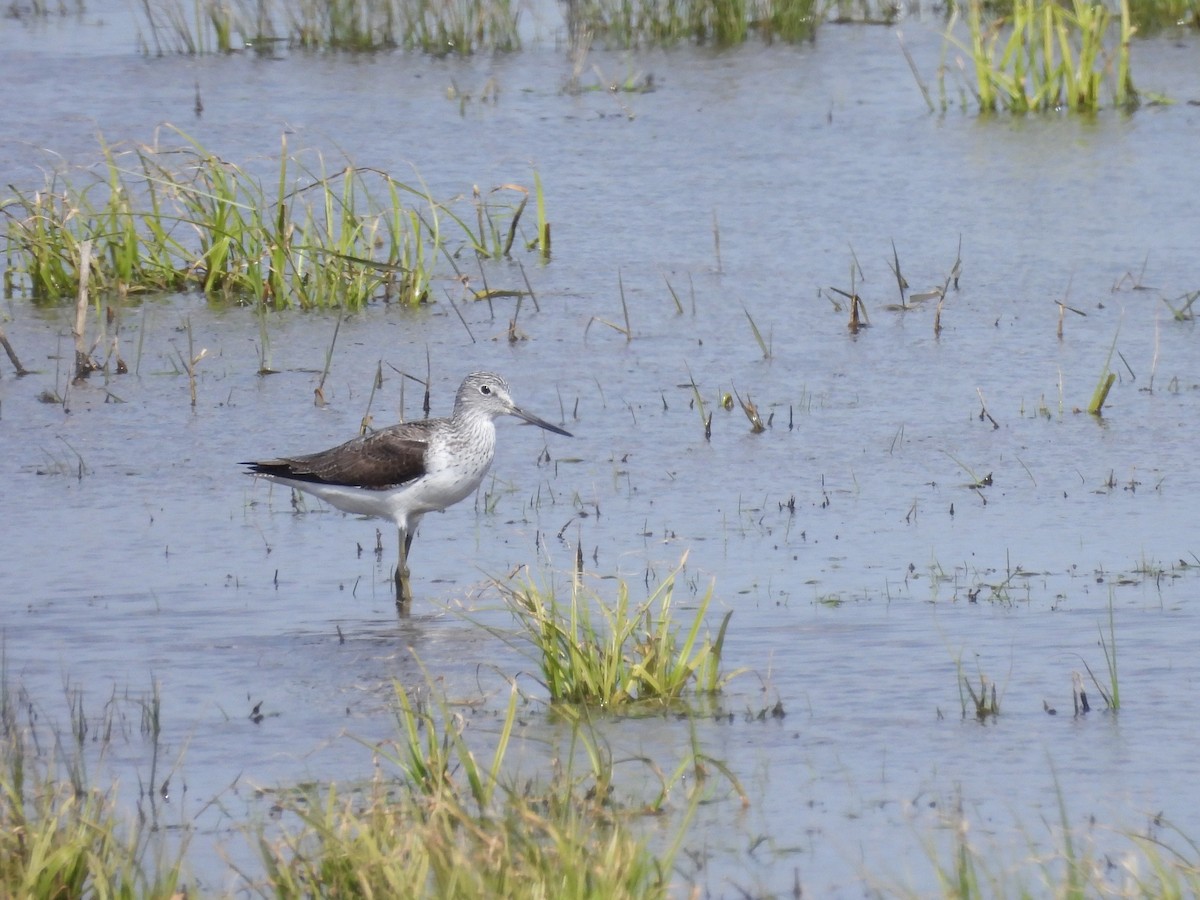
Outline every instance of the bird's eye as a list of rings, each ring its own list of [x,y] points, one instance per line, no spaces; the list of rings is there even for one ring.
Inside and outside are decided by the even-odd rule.
[[[485,384],[480,386],[479,391],[484,395],[490,395],[492,392],[491,387]]]

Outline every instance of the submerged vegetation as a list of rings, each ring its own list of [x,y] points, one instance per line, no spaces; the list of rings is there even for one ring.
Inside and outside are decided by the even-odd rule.
[[[24,293],[41,302],[75,297],[85,276],[94,293],[120,296],[151,291],[201,290],[207,297],[286,308],[359,308],[373,300],[415,305],[428,301],[438,259],[444,258],[459,276],[455,256],[465,251],[489,259],[510,255],[530,191],[513,184],[471,194],[471,212],[456,213],[449,202],[436,201],[424,188],[403,183],[384,172],[347,165],[331,172],[320,157],[312,167],[282,146],[273,190],[243,169],[216,156],[183,134],[183,148],[138,147],[120,152],[104,143],[102,168],[76,179],[54,172],[41,189],[16,193],[0,202],[6,245],[5,294]],[[549,236],[540,181],[536,181],[539,235]]]

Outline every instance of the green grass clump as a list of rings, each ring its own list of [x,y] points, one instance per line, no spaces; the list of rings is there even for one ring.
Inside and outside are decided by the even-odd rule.
[[[552,764],[550,777],[507,782],[500,773],[516,720],[518,695],[514,689],[489,763],[481,762],[464,742],[464,722],[443,699],[428,706],[412,702],[402,687],[396,687],[399,738],[394,745],[374,747],[383,763],[370,785],[343,793],[334,786],[282,795],[279,804],[286,814],[280,837],[260,828],[255,837],[268,873],[259,893],[280,898],[315,896],[329,897],[450,898],[454,900],[519,897],[592,898],[664,898],[687,818],[666,853],[656,853],[633,830],[629,821],[643,810],[624,810],[614,800],[608,759],[591,746],[588,755],[597,765],[589,772],[574,775],[571,764]],[[398,770],[399,778],[382,772],[387,766]]]
[[[26,2],[13,2],[4,7],[4,17],[14,21],[27,23],[36,20],[44,20],[53,16],[64,17],[70,15],[81,16],[86,12],[84,0],[26,0]]]
[[[615,602],[612,606],[574,580],[565,600],[553,587],[531,583],[501,585],[501,590],[525,637],[552,702],[615,710],[635,704],[672,704],[685,698],[689,693],[714,694],[737,672],[726,675],[721,672],[721,658],[725,635],[732,612],[725,613],[715,640],[701,633],[712,596],[712,586],[699,598],[690,627],[684,632],[678,627],[674,596],[676,580],[683,566],[683,561],[644,602],[632,603],[627,583],[619,580]]]
[[[478,52],[507,52],[521,48],[518,28],[519,8],[510,0],[289,0],[273,3],[268,0],[235,0],[219,3],[208,0],[142,0],[140,10],[146,30],[139,43],[148,55],[226,53],[250,46],[271,54],[279,48],[365,52],[402,48],[437,55],[468,55]]]
[[[668,46],[689,41],[723,47],[739,45],[753,34],[768,42],[776,40],[795,43],[814,39],[823,10],[815,0],[579,0],[570,5],[567,13],[569,30],[580,44],[594,39],[612,47]]]
[[[987,898],[1063,898],[1067,900],[1159,900],[1200,896],[1200,867],[1196,866],[1200,845],[1160,815],[1154,817],[1143,833],[1125,833],[1129,846],[1124,852],[1101,851],[1071,825],[1064,792],[1055,776],[1058,823],[1043,822],[1052,837],[1053,846],[1038,849],[1025,859],[1005,859],[1000,851],[983,843],[991,829],[974,827],[961,797],[944,808],[951,810],[938,832],[944,847],[926,840],[925,852],[933,866],[940,887],[936,895],[949,900],[973,900]],[[919,894],[899,888],[889,894],[902,897],[929,897],[929,892]],[[1028,839],[1031,847],[1040,843],[1033,835]]]
[[[968,53],[975,73],[974,95],[980,112],[989,113],[1002,110],[1015,113],[1061,109],[1087,113],[1103,107],[1102,87],[1107,79],[1113,106],[1130,109],[1139,103],[1130,69],[1130,41],[1136,29],[1131,22],[1129,0],[1121,0],[1117,19],[1105,4],[1078,0],[1062,3],[1052,0],[1014,0],[1010,14],[995,17],[988,13],[984,0],[967,0],[966,11],[970,46],[965,46],[947,32],[947,39]],[[951,29],[957,17],[957,6],[951,18]]]
[[[51,302],[75,297],[85,274],[95,295],[199,289],[212,299],[259,303],[277,308],[359,308],[374,299],[414,306],[427,301],[439,253],[457,271],[454,254],[464,247],[483,257],[500,258],[509,253],[529,191],[507,184],[522,194],[515,208],[503,195],[476,202],[479,234],[447,204],[436,201],[423,189],[402,183],[384,172],[347,165],[329,172],[320,156],[315,167],[306,165],[282,144],[274,190],[181,133],[183,148],[140,147],[119,153],[104,144],[104,168],[78,184],[52,173],[43,189],[1,199],[9,266],[6,288]],[[443,214],[462,228],[457,248],[441,228]],[[81,247],[91,240],[93,265],[80,272]]]
[[[1139,34],[1183,27],[1200,27],[1200,0],[1129,0],[1129,14],[1132,25]],[[1017,0],[983,0],[985,12],[991,16],[1008,17],[1013,14]],[[843,3],[855,2],[855,0],[837,0],[839,6]]]
[[[156,874],[146,866],[145,853],[149,836],[137,825],[121,821],[112,793],[89,788],[81,792],[53,770],[40,772],[30,785],[25,773],[13,770],[14,759],[25,751],[7,746],[2,750],[9,768],[0,776],[0,896],[40,898],[106,897],[170,897],[181,880],[178,869],[170,867]]]
[[[127,821],[118,813],[115,789],[101,790],[88,782],[81,752],[87,726],[73,708],[73,734],[55,737],[53,752],[45,753],[33,732],[33,725],[20,725],[6,682],[0,685],[0,898],[119,898],[170,897],[181,883],[182,847],[173,859],[165,853],[162,834],[141,817]],[[74,739],[77,757],[65,759],[61,747]]]
[[[1131,16],[1138,30],[1144,33],[1179,27],[1200,28],[1200,0],[1130,0]]]

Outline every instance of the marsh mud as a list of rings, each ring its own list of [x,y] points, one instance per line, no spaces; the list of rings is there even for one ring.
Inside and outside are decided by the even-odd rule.
[[[752,670],[730,684],[719,717],[615,721],[606,735],[616,754],[651,756],[670,769],[694,740],[736,772],[750,803],[720,794],[698,811],[677,876],[720,895],[805,893],[828,897],[935,887],[932,858],[967,820],[973,844],[999,861],[1061,851],[1059,797],[1092,856],[1119,858],[1160,819],[1200,837],[1200,765],[1185,735],[1196,731],[1200,471],[1195,458],[1200,369],[1195,322],[1170,310],[1196,289],[1200,209],[1193,200],[1195,37],[1149,39],[1133,47],[1137,84],[1182,102],[1125,113],[1020,117],[928,114],[891,28],[829,26],[813,45],[592,54],[592,70],[612,79],[653,72],[653,92],[563,91],[572,63],[551,41],[512,55],[460,60],[393,54],[145,58],[137,53],[123,8],[91,5],[82,20],[0,21],[0,79],[7,87],[1,182],[34,190],[47,167],[96,164],[99,142],[152,142],[169,121],[224,158],[271,177],[281,145],[421,179],[441,198],[541,176],[554,229],[552,262],[489,263],[489,286],[537,291],[508,338],[516,301],[466,302],[449,274],[424,309],[376,305],[338,321],[336,313],[272,313],[264,320],[273,375],[262,377],[263,329],[254,311],[187,295],[137,298],[123,306],[119,338],[131,372],[69,385],[72,310],[6,300],[4,328],[32,375],[18,379],[0,362],[0,580],[6,678],[36,701],[42,720],[67,725],[71,692],[97,718],[113,695],[161,693],[160,754],[174,788],[160,815],[190,828],[195,886],[207,895],[238,889],[229,860],[254,868],[237,815],[262,815],[255,788],[370,777],[370,742],[391,736],[390,685],[437,678],[451,696],[487,705],[531,664],[481,626],[512,627],[489,580],[522,566],[568,573],[581,546],[588,577],[652,584],[688,555],[681,593],[715,587],[714,610],[733,609],[725,663]],[[433,414],[446,414],[465,370],[502,371],[519,403],[575,433],[570,442],[501,421],[497,463],[479,498],[423,520],[411,559],[416,597],[410,617],[397,618],[392,598],[395,532],[244,478],[237,461],[325,447],[354,435],[369,405],[377,421],[420,415],[420,392],[398,372],[424,376],[430,360]],[[1122,710],[1072,716],[1072,673],[1108,674],[1101,640],[1116,635]],[[107,762],[133,799],[150,750],[133,727]],[[996,682],[1001,713],[983,723],[961,715],[960,676]],[[930,78],[940,58],[938,23],[907,22],[904,40]],[[958,258],[962,273],[946,295],[899,309],[892,247],[913,293],[942,286]],[[532,703],[522,731],[534,748],[557,729]],[[833,287],[862,296],[871,327],[850,333],[846,300]],[[1083,412],[1106,368],[1118,376],[1100,417]],[[196,404],[180,362],[189,342],[209,352],[195,368]],[[756,435],[735,399],[754,403],[766,428]],[[312,400],[332,344],[323,408]],[[471,739],[488,741],[486,712]]]

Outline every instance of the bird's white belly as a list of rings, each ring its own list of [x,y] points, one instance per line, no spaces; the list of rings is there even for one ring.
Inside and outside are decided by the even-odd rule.
[[[442,510],[463,500],[472,494],[480,484],[490,465],[490,459],[480,467],[447,467],[428,474],[407,486],[395,496],[396,503],[411,518],[431,511]]]

